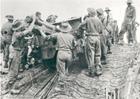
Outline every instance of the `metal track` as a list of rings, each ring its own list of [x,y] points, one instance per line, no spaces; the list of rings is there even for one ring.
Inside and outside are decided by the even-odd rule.
[[[48,81],[50,83],[46,83],[46,84],[39,94],[40,95],[39,99],[46,99],[51,91],[54,87],[57,82],[58,78],[58,77],[57,73],[55,73],[52,78]]]

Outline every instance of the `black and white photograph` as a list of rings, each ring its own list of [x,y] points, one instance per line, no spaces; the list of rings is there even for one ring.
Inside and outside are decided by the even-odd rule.
[[[140,0],[0,0],[0,99],[140,99]]]

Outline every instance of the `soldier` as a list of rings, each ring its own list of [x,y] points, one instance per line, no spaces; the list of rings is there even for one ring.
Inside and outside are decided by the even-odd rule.
[[[105,26],[105,17],[103,13],[104,13],[103,9],[101,8],[100,8],[95,11],[97,11],[97,15],[98,17],[101,21],[104,28],[103,32],[101,33],[103,34],[100,34],[101,50],[101,60],[102,64],[107,64],[106,55],[107,57],[107,52],[106,39]]]
[[[111,13],[111,12],[110,8],[106,7],[105,9],[106,17],[106,22],[105,23],[107,27],[110,23],[112,18]]]
[[[57,66],[56,64],[57,71],[59,75],[59,80],[58,78],[59,84],[58,84],[59,86],[55,89],[58,90],[64,89],[66,77],[66,69],[68,69],[68,66],[69,68],[71,61],[72,63],[72,51],[74,47],[74,38],[72,34],[69,32],[73,29],[72,28],[67,22],[65,22],[61,24],[60,31],[61,31],[60,33],[56,33],[49,36],[46,36],[46,34],[42,32],[41,33],[42,36],[48,40],[53,39],[51,40],[56,39],[57,41],[58,48],[57,61]]]
[[[35,15],[33,21],[34,22],[32,22],[28,28],[29,29],[25,29],[21,21],[17,20],[16,20],[12,26],[12,27],[14,31],[12,38],[12,43],[11,43],[13,50],[14,56],[13,54],[13,59],[11,63],[10,70],[8,76],[8,81],[5,85],[4,89],[5,89],[3,93],[3,94],[9,91],[8,89],[9,89],[11,85],[13,85],[16,80],[18,76],[19,68],[21,63],[22,53],[23,50],[22,50],[25,46],[24,47],[25,43],[24,40],[24,36],[31,32],[34,25],[35,19]]]
[[[102,70],[101,70],[102,68],[100,59],[101,57],[101,51],[100,38],[99,34],[102,33],[103,28],[102,25],[101,21],[96,17],[96,13],[95,9],[91,8],[88,8],[87,11],[88,11],[88,15],[89,17],[82,23],[81,24],[79,27],[86,27],[86,32],[85,36],[86,34],[85,47],[85,54],[88,66],[88,71],[87,75],[93,77],[96,75],[100,75],[102,74]]]
[[[133,38],[132,29],[134,25],[136,17],[136,11],[134,6],[132,6],[132,0],[127,0],[127,3],[128,7],[126,8],[124,20],[122,24],[122,25],[119,35],[119,44],[122,45],[123,45],[124,41],[123,40],[125,32],[128,32],[128,43],[131,45],[133,42]]]
[[[7,22],[3,25],[1,30],[2,38],[2,43],[1,41],[2,45],[1,44],[3,51],[4,55],[3,60],[4,58],[4,68],[5,68],[3,72],[6,73],[8,73],[8,68],[9,54],[9,47],[11,43],[13,33],[12,26],[14,18],[12,15],[7,15],[6,17],[8,21],[9,22]]]
[[[109,54],[113,53],[111,51],[111,47],[112,35],[113,29],[112,31],[111,20],[110,10],[111,11],[107,6],[105,9],[105,11],[107,15],[105,21],[105,28],[107,32],[107,45],[108,49],[107,47],[107,53]]]

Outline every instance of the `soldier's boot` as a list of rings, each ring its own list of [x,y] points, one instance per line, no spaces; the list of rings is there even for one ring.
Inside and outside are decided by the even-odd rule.
[[[86,70],[84,74],[89,77],[94,77],[95,75],[96,77],[95,72],[93,72],[92,68],[88,68],[87,72]]]
[[[106,65],[107,63],[106,57],[104,57],[103,59],[102,57],[101,63],[102,65]]]
[[[133,45],[133,40],[134,39],[130,38],[128,40],[128,45],[131,46]]]
[[[107,54],[112,54],[111,49],[111,48],[112,47],[108,46]]]
[[[15,81],[16,80],[11,80],[9,81],[5,84],[1,93],[3,95],[4,95],[10,92],[10,90],[12,87]]]
[[[5,94],[9,93],[10,89],[8,84],[6,84],[2,90],[1,93],[1,95],[5,95]]]
[[[20,94],[21,90],[17,89],[11,89],[10,93],[13,94]]]
[[[6,61],[4,61],[4,68],[8,68],[8,62]]]
[[[95,69],[96,71],[95,72],[97,76],[101,75],[102,73],[102,66],[100,61],[100,57],[98,56],[99,57],[95,57]]]
[[[96,74],[97,76],[102,75],[103,71],[102,70],[102,66],[100,65],[96,65]]]
[[[8,68],[8,64],[5,60],[4,63],[4,65],[2,69],[1,68],[1,73],[4,74],[8,74],[9,69]]]
[[[55,91],[64,91],[65,87],[66,86],[64,82],[59,81],[57,86],[55,87]]]
[[[19,86],[15,85],[15,87],[14,85],[10,92],[12,94],[20,94],[21,90],[20,90]],[[17,84],[19,85],[18,82]]]
[[[123,40],[119,40],[118,43],[118,45],[124,45],[124,41]]]
[[[91,77],[95,77],[96,75],[96,68],[92,67],[90,69],[89,67],[88,75],[87,76]]]
[[[24,70],[23,64],[20,64],[19,72],[23,72]]]

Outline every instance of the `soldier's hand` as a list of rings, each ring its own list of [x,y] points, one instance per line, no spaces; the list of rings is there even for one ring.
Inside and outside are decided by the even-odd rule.
[[[33,18],[33,20],[36,19],[36,15],[34,13]]]
[[[56,26],[55,29],[56,32],[60,32],[61,31],[59,27],[60,26]]]

